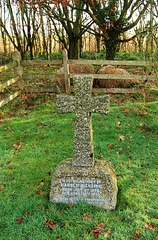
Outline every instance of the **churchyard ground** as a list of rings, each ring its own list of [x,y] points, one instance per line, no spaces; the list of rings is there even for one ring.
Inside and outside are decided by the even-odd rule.
[[[76,240],[83,239],[88,240],[97,238],[100,239],[115,239],[120,240],[137,239],[144,240],[157,239],[157,220],[158,216],[157,205],[157,172],[156,165],[158,157],[157,153],[158,145],[157,141],[158,129],[157,113],[158,107],[156,102],[146,100],[145,105],[142,101],[130,100],[125,96],[120,98],[119,94],[112,98],[109,115],[92,114],[95,159],[104,159],[113,163],[117,175],[118,183],[118,188],[117,205],[115,211],[107,211],[82,202],[73,205],[63,204],[52,204],[49,200],[50,186],[53,174],[58,163],[67,158],[71,158],[73,153],[74,113],[60,115],[56,113],[55,95],[43,95],[40,96],[32,95],[25,99],[19,98],[0,109],[0,197],[1,201],[0,206],[0,239],[16,240],[21,239],[31,239]]]

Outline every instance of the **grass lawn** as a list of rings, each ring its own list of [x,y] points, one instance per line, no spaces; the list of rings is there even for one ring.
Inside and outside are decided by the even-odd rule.
[[[84,202],[79,202],[73,205],[63,204],[54,204],[49,202],[50,185],[53,174],[58,163],[67,158],[71,158],[73,154],[74,113],[57,115],[54,96],[49,101],[41,103],[40,102],[27,108],[22,104],[13,102],[4,107],[0,111],[0,224],[0,240],[38,240],[51,240],[76,240],[105,239],[126,240],[130,239],[149,240],[158,239],[156,230],[157,226],[158,210],[158,201],[156,184],[157,180],[157,172],[156,165],[158,158],[157,150],[158,148],[158,127],[157,114],[158,106],[153,102],[148,103],[142,111],[142,103],[133,103],[126,101],[121,105],[115,104],[111,104],[110,109],[110,114],[106,116],[98,114],[93,114],[93,130],[95,157],[97,159],[104,159],[113,163],[118,179],[118,190],[117,205],[115,211],[108,211],[88,204]]]

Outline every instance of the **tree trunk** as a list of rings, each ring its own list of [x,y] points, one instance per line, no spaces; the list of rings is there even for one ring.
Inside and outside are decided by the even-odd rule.
[[[101,36],[97,34],[95,36],[97,44],[97,53],[100,53],[100,49],[101,41]]]
[[[30,49],[30,59],[33,60],[33,46],[31,36],[31,28],[29,24],[28,27],[28,45]]]
[[[69,59],[79,59],[80,49],[79,42],[81,42],[77,39],[69,39],[69,43],[68,56]]]
[[[109,39],[110,40],[105,40],[106,52],[106,60],[114,60],[115,58],[117,47],[118,43],[116,41]]]
[[[5,32],[1,29],[1,31],[3,43],[4,54],[7,56],[7,47],[6,36]]]

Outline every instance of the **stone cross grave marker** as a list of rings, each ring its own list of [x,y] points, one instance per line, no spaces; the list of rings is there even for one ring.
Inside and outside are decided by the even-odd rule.
[[[91,76],[80,77],[82,76],[75,76],[74,79],[74,86],[75,96],[57,95],[57,113],[66,113],[75,112],[75,125],[74,138],[73,161],[73,166],[90,167],[94,166],[94,152],[93,147],[92,126],[91,113],[95,113],[108,114],[109,110],[109,96],[103,95],[105,96],[91,97],[93,80]]]
[[[59,95],[57,97],[57,113],[64,113],[75,112],[75,121],[74,142],[73,159],[67,159],[62,161],[57,167],[54,173],[51,185],[50,200],[52,202],[74,203],[79,200],[84,200],[91,204],[95,204],[110,210],[115,209],[117,198],[117,183],[115,171],[111,163],[104,160],[98,160],[94,159],[91,114],[92,113],[108,114],[109,110],[109,96],[104,95],[104,96],[91,97],[93,78],[87,75],[81,76],[78,75],[73,77],[75,96]]]

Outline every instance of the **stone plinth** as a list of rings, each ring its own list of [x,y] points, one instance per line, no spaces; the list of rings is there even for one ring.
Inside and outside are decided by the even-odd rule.
[[[72,159],[68,159],[62,161],[57,167],[54,173],[51,186],[50,199],[51,202],[74,203],[79,200],[84,200],[93,205],[97,205],[106,209],[110,210],[115,209],[117,198],[117,184],[116,175],[113,167],[111,163],[103,160],[101,161],[96,160],[93,167],[76,167],[72,166]]]

